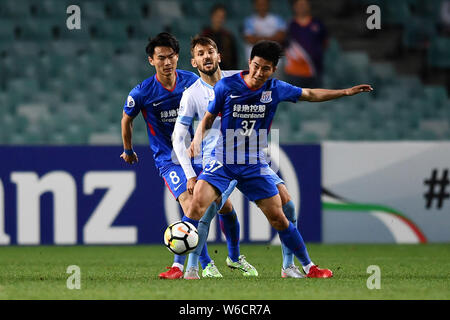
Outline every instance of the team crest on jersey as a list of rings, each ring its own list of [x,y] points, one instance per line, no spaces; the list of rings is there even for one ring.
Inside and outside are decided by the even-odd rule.
[[[272,101],[271,92],[272,91],[263,91],[262,94],[260,101],[263,103],[270,103]]]
[[[133,108],[135,106],[135,102],[132,96],[128,96],[127,102],[127,106],[130,108]]]

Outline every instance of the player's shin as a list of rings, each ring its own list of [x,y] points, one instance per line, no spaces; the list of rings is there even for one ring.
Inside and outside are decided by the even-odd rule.
[[[206,267],[211,260],[207,251],[207,245],[206,245],[209,229],[210,223],[217,211],[217,205],[214,201],[208,208],[200,221],[193,220],[186,217],[188,219],[194,221],[198,232],[198,243],[196,248],[189,256],[187,269],[193,266],[197,268],[199,259],[203,269]]]
[[[283,211],[287,219],[296,227],[297,223],[295,208],[295,206],[292,200],[291,200],[286,203],[286,204],[282,206]],[[282,252],[283,258],[283,268],[285,269],[294,264],[294,255],[292,251],[282,242],[281,243]]]
[[[239,240],[240,232],[240,225],[233,207],[231,212],[223,214],[219,214],[220,227],[222,231],[226,237],[227,245],[230,259],[235,262],[238,261],[240,254]]]
[[[174,257],[174,261],[172,265],[172,267],[177,267],[182,271],[183,271],[184,265],[186,258],[186,256],[184,255],[179,255],[175,254]]]
[[[183,270],[184,264],[186,259],[186,255],[176,255],[175,253],[174,258],[174,262],[173,266],[176,266],[180,268],[180,270]],[[197,228],[198,224],[198,221],[191,219],[184,215],[183,216],[181,220],[184,221],[186,221],[192,224]]]
[[[295,226],[289,221],[289,227],[283,230],[278,231],[280,238],[281,242],[289,249],[293,252],[293,253],[299,260],[304,267],[312,263],[307,251],[306,246],[301,235]]]

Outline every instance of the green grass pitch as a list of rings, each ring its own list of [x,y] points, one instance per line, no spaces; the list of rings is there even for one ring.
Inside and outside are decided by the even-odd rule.
[[[404,245],[330,245],[308,244],[309,253],[315,263],[334,270],[334,277],[330,279],[284,279],[280,278],[281,258],[280,246],[258,245],[241,245],[241,251],[260,273],[258,278],[244,278],[239,271],[228,269],[225,264],[226,246],[209,244],[209,251],[223,275],[223,279],[203,279],[198,281],[176,280],[159,280],[158,275],[172,262],[172,254],[161,245],[139,246],[72,246],[0,247],[0,299],[147,299],[170,300],[199,299],[203,300],[218,299],[232,300],[243,299],[268,300],[345,299],[450,299],[450,244]],[[66,285],[69,276],[66,272],[68,265],[78,265],[81,271],[81,289],[69,290]],[[381,272],[380,289],[367,289],[367,279],[372,275],[366,272],[369,265],[378,265]]]

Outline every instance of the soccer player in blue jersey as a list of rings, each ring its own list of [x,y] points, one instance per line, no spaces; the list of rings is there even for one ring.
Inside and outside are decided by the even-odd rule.
[[[207,110],[209,102],[214,99],[214,86],[221,78],[231,76],[242,71],[222,71],[219,66],[220,56],[215,42],[210,38],[197,36],[191,40],[191,49],[192,63],[202,77],[184,92],[180,104],[178,116],[173,135],[173,146],[182,167],[188,180],[187,185],[188,190],[192,193],[198,176],[193,170],[192,163],[186,151],[185,139],[188,135],[188,130],[195,118],[202,119]],[[217,213],[222,230],[226,236],[227,245],[229,253],[226,262],[229,267],[242,271],[244,276],[257,276],[258,274],[255,268],[246,261],[245,256],[240,254],[239,239],[240,227],[238,219],[230,200],[225,200],[222,196],[223,208],[213,208],[216,204],[211,204],[212,208],[207,210],[199,223],[198,230],[200,240],[206,240],[210,222]],[[279,191],[282,202],[283,211],[288,219],[296,226],[297,216],[295,206],[283,181],[274,171],[271,175]],[[220,135],[220,115],[215,120],[210,131],[203,144],[202,157],[199,162],[207,163]],[[305,276],[294,263],[294,255],[282,244],[283,262],[281,276],[285,278],[292,277],[297,279]],[[198,270],[198,264],[199,256],[193,252],[189,256],[184,277],[188,279],[199,279]],[[202,276],[210,277],[204,270]],[[221,277],[219,272],[214,277]],[[203,246],[200,242],[199,248]]]
[[[156,69],[156,74],[142,82],[132,89],[123,108],[123,115],[121,123],[123,144],[124,150],[120,157],[126,162],[130,164],[137,162],[138,158],[132,147],[132,124],[135,117],[141,112],[146,124],[150,146],[153,152],[156,168],[174,197],[180,204],[185,213],[192,199],[192,195],[187,191],[186,184],[187,180],[181,166],[172,162],[172,143],[171,138],[177,117],[180,100],[185,89],[192,85],[199,78],[194,73],[176,69],[179,55],[179,43],[171,34],[163,32],[150,40],[146,48],[149,63]],[[161,273],[158,277],[166,279],[178,279],[183,277],[183,270],[186,257],[175,255],[173,264],[168,271]],[[207,264],[211,261],[205,246],[202,252],[201,261]],[[202,170],[201,165],[193,165],[197,174]],[[187,220],[184,215],[182,220]]]
[[[307,277],[322,278],[332,277],[333,273],[328,269],[321,269],[309,259],[305,244],[299,232],[283,213],[279,192],[269,173],[269,165],[262,151],[268,140],[261,135],[267,135],[279,102],[284,101],[296,102],[301,101],[320,102],[339,98],[373,90],[370,85],[361,85],[341,90],[311,89],[296,87],[271,77],[275,71],[279,59],[282,55],[282,48],[278,43],[271,41],[261,41],[252,48],[249,64],[249,70],[220,80],[214,87],[215,99],[209,104],[208,109],[196,132],[190,147],[190,153],[192,157],[198,154],[206,131],[210,129],[217,115],[221,114],[221,130],[223,138],[219,140],[214,151],[214,156],[199,176],[194,189],[193,199],[186,215],[193,220],[199,220],[208,208],[229,185],[231,180],[237,180],[237,187],[250,201],[254,201],[266,216],[269,222],[278,232],[282,243],[293,252],[302,264]]]
[[[211,38],[196,36],[191,41],[191,64],[198,70],[200,77],[195,83],[184,92],[180,104],[179,113],[172,139],[175,152],[188,180],[187,185],[188,190],[192,193],[197,176],[193,169],[191,160],[186,150],[190,145],[192,136],[189,135],[188,130],[195,118],[201,120],[207,109],[209,101],[214,98],[214,91],[213,87],[220,78],[230,76],[239,72],[235,70],[222,71],[219,65],[221,58],[216,44]],[[240,254],[239,238],[240,228],[238,217],[227,195],[223,195],[220,204],[211,206],[202,218],[197,229],[199,233],[203,233],[206,239],[211,220],[218,214],[221,229],[226,236],[228,251],[226,262],[229,267],[241,271],[244,276],[258,276],[257,270],[246,260],[245,256]],[[201,157],[195,160],[199,163],[207,163],[211,152],[215,146],[220,134],[220,117],[218,117],[213,126],[215,130],[206,138]],[[189,258],[184,277],[186,279],[199,279],[198,270],[198,258],[194,262]],[[222,277],[220,272],[210,275],[203,270],[202,277]],[[230,193],[235,188],[231,186]]]

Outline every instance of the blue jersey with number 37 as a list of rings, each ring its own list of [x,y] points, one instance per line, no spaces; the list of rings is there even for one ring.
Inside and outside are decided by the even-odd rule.
[[[277,79],[269,79],[258,89],[250,89],[242,77],[249,71],[244,71],[229,77],[223,78],[214,86],[215,98],[208,106],[208,112],[216,115],[221,113],[221,127],[222,139],[218,141],[215,152],[215,157],[226,163],[243,164],[265,162],[262,150],[267,144],[267,135],[270,129],[278,104],[283,101],[297,102],[301,96],[302,89]]]

